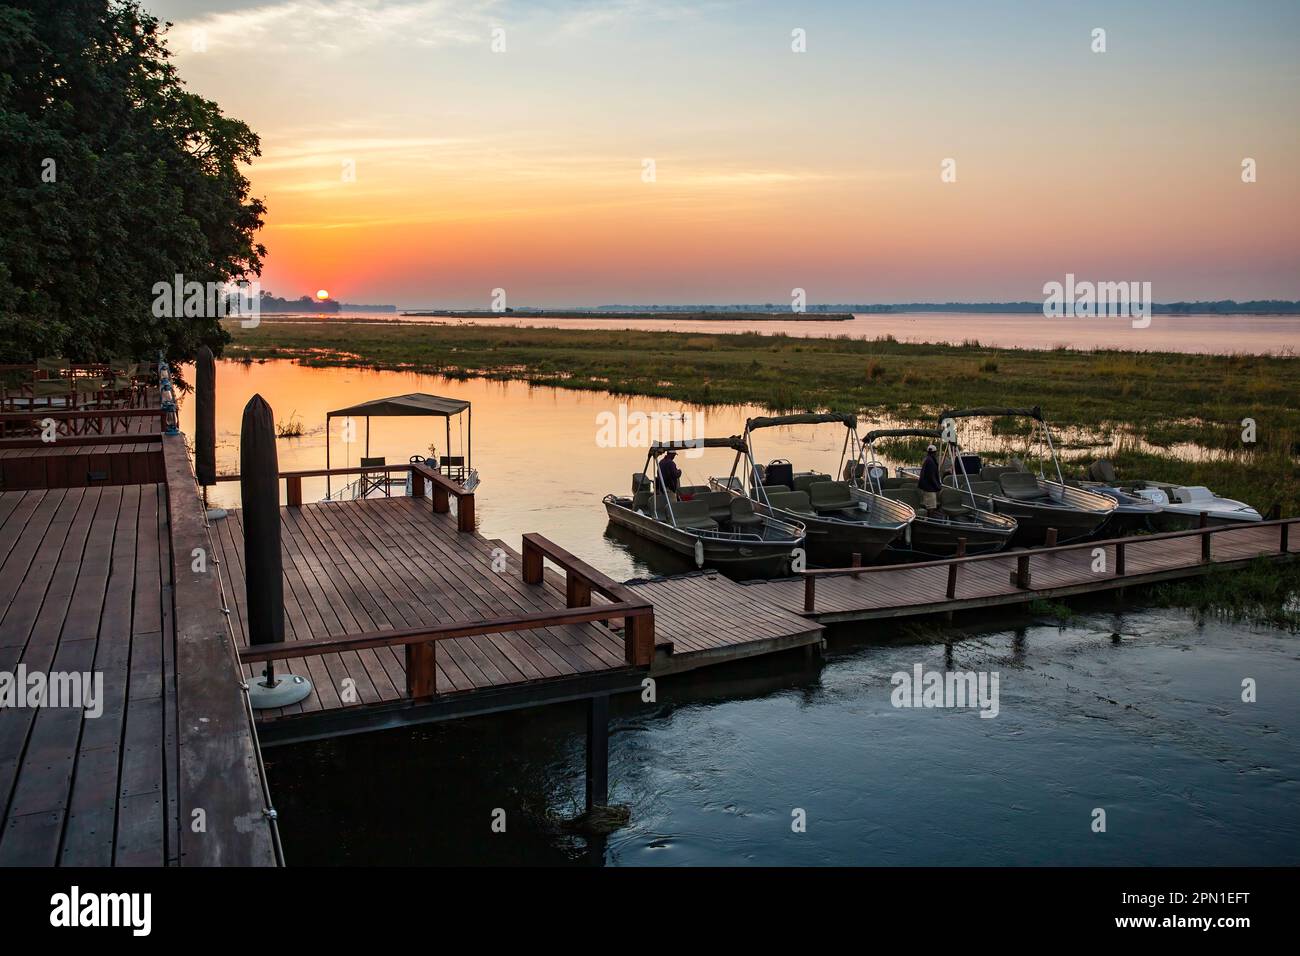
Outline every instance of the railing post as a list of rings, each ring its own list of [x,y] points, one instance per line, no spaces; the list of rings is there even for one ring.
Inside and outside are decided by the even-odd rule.
[[[566,569],[566,606],[571,608],[591,606],[591,591],[590,582],[573,571]]]
[[[862,555],[859,553],[853,553],[851,556],[851,567],[862,567]],[[861,574],[853,574],[852,576],[855,580],[860,578]]]
[[[1010,583],[1015,587],[1019,589],[1026,589],[1030,588],[1031,576],[1029,568],[1030,556],[1028,552],[1022,552],[1017,557],[1017,562],[1016,569],[1010,574]]]
[[[446,489],[441,487],[438,483],[434,483],[432,490],[432,510],[436,513],[446,513],[450,511],[449,495]]]
[[[815,585],[816,579],[814,575],[805,572],[804,585],[804,613],[813,613],[815,604]]]
[[[1045,536],[1045,541],[1044,546],[1049,548],[1057,546],[1058,540],[1058,533],[1057,529],[1053,527],[1049,527],[1046,531]]]
[[[421,643],[406,643],[406,662],[407,696],[414,699],[436,696],[436,641],[428,641]]]
[[[1125,542],[1121,540],[1116,542],[1115,569],[1116,576],[1124,576],[1126,573],[1126,551]]]
[[[413,467],[411,470],[412,480],[412,497],[421,498],[425,497],[425,477],[419,470]]]
[[[459,496],[457,500],[457,531],[463,533],[472,533],[475,529],[475,519],[474,496],[471,492]]]
[[[946,597],[950,600],[955,598],[958,570],[959,564],[955,562],[948,565],[948,579],[946,593]],[[967,539],[964,537],[959,537],[957,543],[956,557],[960,558],[965,556]]]
[[[1207,530],[1209,525],[1207,512],[1201,511],[1199,519],[1199,527],[1201,530],[1201,562],[1206,563],[1211,562],[1211,533]]]
[[[525,535],[522,545],[522,573],[524,582],[530,584],[541,584],[543,580],[543,568],[544,560],[542,552],[533,545]]]
[[[624,619],[625,643],[625,661],[632,666],[648,666],[653,662],[655,641],[655,627],[653,610],[637,616],[629,616]]]
[[[289,507],[302,507],[302,480],[300,476],[288,476],[285,478],[286,486],[286,500]]]
[[[1284,523],[1280,525],[1280,552],[1284,554],[1289,553],[1289,523]]]

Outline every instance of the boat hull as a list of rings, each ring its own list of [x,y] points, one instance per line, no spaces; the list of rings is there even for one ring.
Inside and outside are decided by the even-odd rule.
[[[1011,518],[1005,524],[1001,521],[951,522],[917,515],[906,533],[888,547],[891,553],[903,556],[947,558],[957,555],[960,539],[965,539],[965,554],[971,555],[995,553],[1007,547],[1012,541],[1018,526]],[[995,519],[1006,517],[994,514],[989,517]]]
[[[804,538],[760,539],[754,536],[737,537],[711,536],[688,529],[678,528],[632,509],[626,499],[609,498],[605,500],[607,515],[611,522],[682,556],[703,568],[712,568],[740,576],[784,576],[791,573],[796,548],[804,546]]]

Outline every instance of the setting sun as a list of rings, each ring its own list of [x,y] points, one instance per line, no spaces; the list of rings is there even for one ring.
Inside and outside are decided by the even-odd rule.
[[[323,301],[329,299],[329,294],[328,290],[324,289],[319,289],[316,294],[317,299]]]

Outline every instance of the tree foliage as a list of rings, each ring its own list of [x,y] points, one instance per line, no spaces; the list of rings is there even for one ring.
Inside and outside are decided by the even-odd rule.
[[[260,154],[259,139],[244,123],[223,115],[216,103],[184,90],[163,38],[167,26],[141,9],[138,0],[21,0],[0,4],[0,362],[16,362],[53,354],[84,361],[116,356],[146,356],[161,348],[174,360],[188,358],[204,343],[218,351],[228,338],[216,318],[157,317],[153,314],[154,286],[181,274],[185,281],[218,282],[259,275],[266,249],[255,240],[265,211],[239,167]]]

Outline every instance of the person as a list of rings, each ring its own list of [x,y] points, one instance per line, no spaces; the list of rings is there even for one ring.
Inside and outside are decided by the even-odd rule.
[[[922,496],[922,506],[928,510],[938,509],[938,493],[941,489],[937,451],[935,444],[930,444],[927,448],[927,455],[922,465],[918,486]]]
[[[659,468],[661,479],[661,489],[669,500],[674,501],[678,500],[677,494],[680,482],[681,472],[675,461],[676,452],[669,450],[660,463]]]

